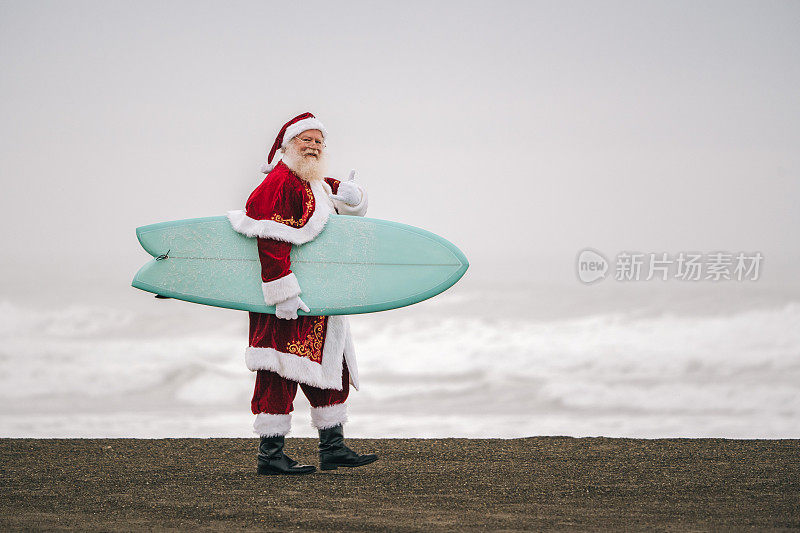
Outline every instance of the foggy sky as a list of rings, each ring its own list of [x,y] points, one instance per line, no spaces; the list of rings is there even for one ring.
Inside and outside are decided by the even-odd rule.
[[[0,157],[3,255],[0,270],[4,298],[22,286],[38,297],[65,298],[58,290],[100,279],[124,293],[137,269],[150,257],[136,243],[135,227],[160,221],[216,215],[242,207],[250,191],[264,178],[257,170],[282,123],[300,112],[311,111],[328,127],[331,175],[343,177],[353,167],[370,193],[370,216],[403,222],[432,230],[457,244],[471,260],[470,276],[480,279],[511,277],[574,282],[573,261],[578,250],[588,246],[607,252],[762,251],[769,277],[795,282],[792,269],[800,259],[798,200],[800,196],[800,2],[632,2],[452,2],[379,4],[367,2],[4,2],[0,7]]]

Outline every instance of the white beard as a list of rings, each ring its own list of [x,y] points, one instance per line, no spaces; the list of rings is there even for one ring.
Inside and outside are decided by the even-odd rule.
[[[323,180],[325,174],[327,163],[327,158],[324,152],[319,152],[317,157],[304,155],[305,148],[298,148],[296,144],[290,143],[287,147],[282,157],[283,162],[302,179],[310,183]]]

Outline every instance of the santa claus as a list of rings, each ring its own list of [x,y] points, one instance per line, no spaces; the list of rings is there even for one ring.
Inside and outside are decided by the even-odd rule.
[[[256,417],[253,429],[261,436],[258,458],[258,472],[262,474],[307,474],[316,471],[314,466],[298,464],[284,453],[284,438],[291,428],[291,413],[298,384],[310,403],[312,423],[319,431],[320,469],[325,470],[366,465],[378,459],[375,454],[359,455],[344,445],[342,428],[346,420],[346,402],[350,385],[358,390],[358,375],[354,349],[347,318],[343,316],[298,316],[298,310],[310,311],[302,299],[301,287],[291,268],[290,253],[292,245],[301,245],[314,239],[322,232],[331,213],[364,216],[367,206],[367,195],[364,188],[354,182],[354,170],[345,182],[324,176],[327,130],[312,113],[304,113],[285,123],[277,137],[261,170],[268,175],[249,197],[245,211],[230,211],[228,217],[235,231],[256,239],[261,266],[262,286],[265,304],[277,306],[275,315],[250,312],[249,345],[246,351],[246,362],[249,369],[258,373],[251,408]],[[271,163],[279,150],[283,156],[275,166]]]

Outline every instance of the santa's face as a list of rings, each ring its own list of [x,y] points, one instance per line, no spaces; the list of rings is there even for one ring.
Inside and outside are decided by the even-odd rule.
[[[300,177],[305,180],[310,182],[323,179],[325,168],[324,138],[319,130],[307,130],[298,135],[291,140],[284,151],[283,159],[284,163]]]
[[[324,142],[324,138],[320,130],[313,129],[311,130],[307,130],[294,137],[291,142],[294,144],[298,154],[304,158],[311,158],[319,160],[325,146]]]

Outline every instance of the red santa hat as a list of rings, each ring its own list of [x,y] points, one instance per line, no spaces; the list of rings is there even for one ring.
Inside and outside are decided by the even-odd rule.
[[[307,112],[297,116],[286,123],[280,130],[270,151],[266,162],[262,163],[260,169],[262,173],[267,174],[274,168],[272,161],[277,151],[281,148],[285,148],[292,139],[301,133],[308,130],[315,129],[321,131],[323,138],[327,137],[327,131],[321,122],[312,114]]]

